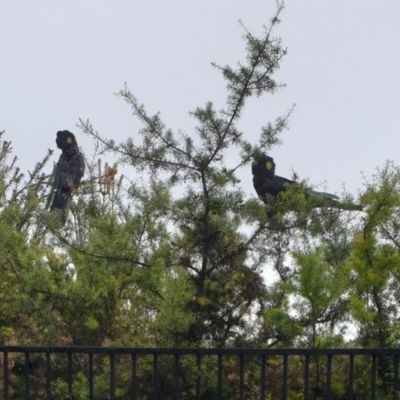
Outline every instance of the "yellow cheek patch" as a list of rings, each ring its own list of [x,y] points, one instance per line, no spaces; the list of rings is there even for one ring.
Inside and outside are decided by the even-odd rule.
[[[272,163],[269,161],[267,161],[265,165],[265,166],[267,170],[271,170],[273,167]]]
[[[68,137],[66,141],[67,141],[68,144],[71,144],[72,142],[72,138]]]

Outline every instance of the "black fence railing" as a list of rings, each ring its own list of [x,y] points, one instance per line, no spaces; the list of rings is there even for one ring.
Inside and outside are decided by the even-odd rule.
[[[46,347],[0,346],[0,393],[3,400],[26,399],[126,399],[237,400],[298,399],[329,399],[333,400],[352,399],[399,399],[398,376],[400,349],[182,349],[160,348],[72,347]]]

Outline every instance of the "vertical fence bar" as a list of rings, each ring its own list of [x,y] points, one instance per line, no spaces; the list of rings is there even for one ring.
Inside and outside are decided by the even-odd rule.
[[[115,400],[115,355],[116,354],[112,353],[108,356],[110,356],[110,398],[111,400]]]
[[[354,372],[354,355],[350,355],[349,373],[348,396],[349,400],[353,400],[353,390]]]
[[[265,400],[265,385],[266,365],[266,357],[267,356],[263,355],[261,357],[261,369],[260,388],[260,400]]]
[[[72,350],[68,350],[67,357],[67,375],[68,391],[68,395],[71,400],[73,395],[72,384]]]
[[[377,358],[376,354],[373,354],[372,356],[372,360],[371,379],[371,400],[375,400],[376,386],[376,370]]]
[[[132,400],[137,400],[137,384],[136,379],[137,371],[136,373],[137,365],[136,354],[131,354],[131,364],[132,368],[131,373],[131,378],[132,385],[131,389],[132,393],[132,397],[131,395]]]
[[[196,388],[196,400],[201,400],[201,355],[199,354],[197,354],[197,369]]]
[[[51,365],[50,352],[46,352],[46,396],[47,400],[51,400]]]
[[[175,396],[175,400],[179,400],[179,377],[180,379],[179,372],[179,354],[175,354],[174,377]]]
[[[394,400],[398,400],[398,378],[399,360],[399,355],[395,355],[394,358],[393,362],[394,366],[394,370],[393,389],[393,398]]]
[[[288,357],[289,356],[285,355],[283,357],[283,373],[282,392],[282,399],[285,400],[287,399],[287,381],[288,363]]]
[[[3,353],[3,378],[4,400],[8,400],[8,353],[9,352],[5,351]]]
[[[243,354],[239,356],[239,400],[244,400],[244,356]]]
[[[29,373],[30,375],[29,366],[29,353],[27,350],[25,353],[25,364],[24,368],[25,376],[25,399],[28,400],[30,399],[30,386]]]
[[[218,354],[218,391],[217,396],[218,400],[222,400],[222,354]]]
[[[157,400],[157,392],[158,374],[158,354],[154,354],[153,357],[153,400]]]
[[[93,369],[93,353],[89,353],[88,356],[88,360],[89,366],[88,364],[89,383],[89,400],[94,400],[94,388]]]
[[[329,354],[327,360],[327,375],[326,394],[326,399],[329,400],[331,399],[331,387],[332,369],[332,356],[333,355]]]
[[[304,373],[304,395],[303,393],[304,399],[308,399],[309,385],[309,363],[310,359],[309,355],[307,355],[305,356]]]

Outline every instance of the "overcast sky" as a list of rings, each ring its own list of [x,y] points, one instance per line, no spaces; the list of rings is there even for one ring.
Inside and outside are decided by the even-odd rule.
[[[12,140],[23,170],[29,169],[50,148],[55,149],[55,131],[66,129],[74,131],[81,146],[90,154],[91,139],[83,136],[76,126],[80,118],[89,120],[101,134],[119,141],[129,136],[136,137],[140,124],[131,114],[126,104],[113,95],[127,82],[133,93],[153,113],[160,111],[165,123],[174,129],[192,133],[194,122],[187,113],[211,99],[219,110],[224,106],[226,92],[223,79],[210,63],[233,64],[244,58],[244,44],[239,19],[254,33],[259,33],[275,11],[275,1],[269,0],[169,0],[112,0],[73,0],[65,1],[43,0],[2,0],[0,4],[0,130],[6,130],[6,140]],[[297,105],[290,122],[290,129],[282,135],[283,145],[271,151],[277,165],[277,174],[289,177],[293,170],[314,184],[325,181],[328,191],[340,192],[343,183],[354,195],[363,185],[362,170],[368,177],[389,158],[398,163],[400,145],[398,104],[400,60],[398,41],[400,37],[400,0],[343,0],[287,0],[281,23],[275,32],[289,51],[276,78],[288,86],[275,94],[249,101],[240,125],[248,140],[256,142],[262,125],[285,113],[293,104]],[[249,166],[241,172],[243,187],[254,197]],[[53,157],[58,159],[58,150]]]

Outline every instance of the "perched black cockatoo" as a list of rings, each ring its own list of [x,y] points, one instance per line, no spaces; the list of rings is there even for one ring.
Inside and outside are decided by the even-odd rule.
[[[275,164],[273,158],[263,154],[259,158],[254,160],[252,164],[253,181],[253,185],[259,197],[267,204],[267,195],[271,195],[275,199],[280,192],[284,191],[288,185],[296,184],[291,180],[275,175]],[[362,210],[362,206],[350,203],[340,202],[338,196],[328,193],[315,191],[311,189],[305,189],[305,194],[314,208],[321,207],[328,207],[346,210]]]
[[[58,131],[56,140],[57,146],[62,152],[56,167],[54,182],[55,192],[51,208],[51,210],[58,210],[60,221],[64,226],[68,213],[69,205],[73,189],[78,186],[84,174],[85,166],[84,158],[78,148],[78,146],[74,134],[66,130],[64,131]]]

